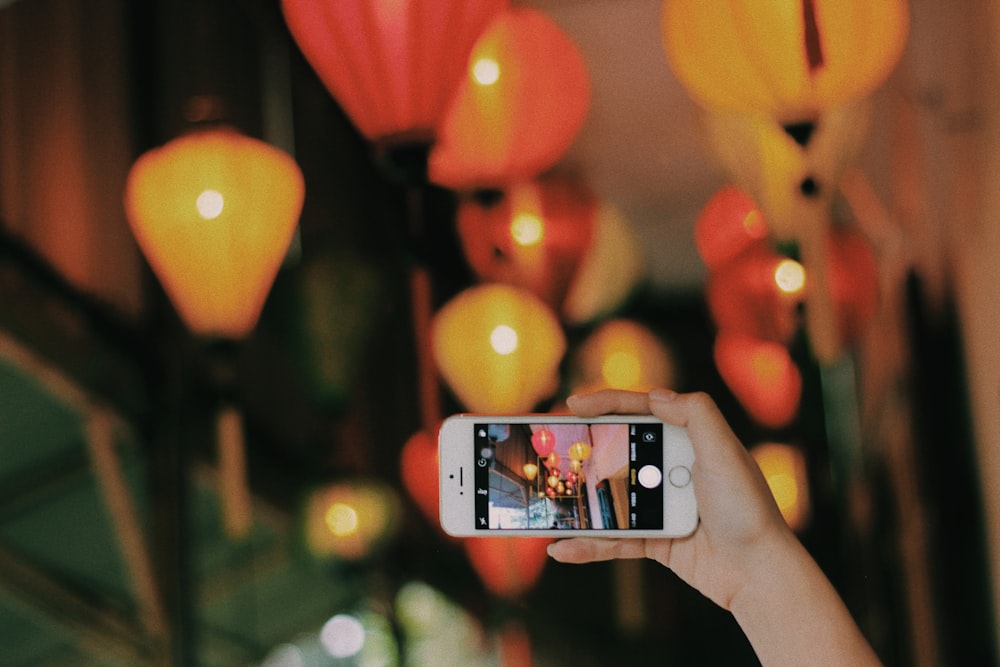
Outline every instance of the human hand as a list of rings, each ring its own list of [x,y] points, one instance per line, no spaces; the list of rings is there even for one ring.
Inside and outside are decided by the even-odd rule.
[[[702,393],[682,394],[656,389],[648,394],[611,390],[571,397],[567,403],[576,416],[589,417],[605,414],[652,414],[667,423],[687,428],[695,453],[692,477],[700,518],[699,525],[692,535],[682,538],[576,538],[560,541],[550,546],[549,553],[556,560],[568,563],[580,563],[618,558],[653,558],[671,569],[681,578],[722,607],[727,608],[744,583],[751,579],[755,569],[783,544],[796,541],[783,519],[759,468],[735,435],[711,398]]]

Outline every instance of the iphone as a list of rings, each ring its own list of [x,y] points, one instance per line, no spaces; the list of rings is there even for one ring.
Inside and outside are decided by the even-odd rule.
[[[445,420],[439,432],[440,488],[440,517],[443,530],[451,535],[463,537],[495,535],[525,536],[678,537],[690,534],[697,526],[698,516],[691,473],[694,455],[686,430],[649,416],[619,415],[583,419],[570,416],[537,414],[513,416],[455,415]]]

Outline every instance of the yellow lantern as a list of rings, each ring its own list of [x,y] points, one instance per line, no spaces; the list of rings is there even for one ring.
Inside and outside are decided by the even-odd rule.
[[[572,460],[583,462],[589,458],[591,454],[591,447],[587,442],[579,441],[569,447],[569,455]]]
[[[393,490],[384,484],[372,481],[334,483],[312,493],[307,501],[304,516],[305,541],[309,550],[316,557],[334,557],[352,560],[363,558],[392,535],[398,526],[401,509],[399,499]]]
[[[573,375],[574,392],[587,391],[610,388],[644,392],[655,386],[673,386],[675,382],[675,366],[668,348],[650,329],[635,321],[624,319],[612,319],[601,325],[583,342],[574,357]]]
[[[431,331],[433,353],[441,375],[460,401],[474,412],[527,412],[540,401],[554,393],[558,385],[557,370],[566,348],[565,337],[556,317],[544,303],[527,291],[500,284],[485,284],[466,289],[443,306],[433,319]]]
[[[124,199],[127,216],[137,242],[184,322],[195,332],[205,336],[240,339],[254,327],[291,240],[304,199],[304,179],[294,159],[278,149],[228,128],[192,132],[142,155],[129,172]]]
[[[809,490],[805,458],[801,450],[791,445],[778,443],[763,443],[750,448],[750,452],[760,468],[784,518],[792,530],[799,530],[804,527],[810,512]]]
[[[768,115],[784,122],[797,122],[810,119],[820,110],[847,103],[870,94],[885,80],[900,57],[907,39],[909,14],[906,0],[712,0],[664,0],[662,20],[663,39],[667,57],[677,77],[699,103],[709,108],[732,112]]]

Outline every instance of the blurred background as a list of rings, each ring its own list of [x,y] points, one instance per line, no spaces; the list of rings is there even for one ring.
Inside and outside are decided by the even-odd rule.
[[[997,188],[992,179],[1000,152],[995,5],[980,1],[845,2],[625,0],[319,2],[264,0],[8,0],[0,2],[0,661],[5,665],[458,665],[757,664],[733,619],[655,563],[636,561],[569,567],[546,561],[542,540],[456,540],[438,528],[435,432],[450,412],[561,411],[570,392],[609,386],[644,390],[657,385],[712,393],[766,474],[784,515],[836,586],[883,660],[890,665],[996,664],[1000,493],[1000,378]],[[202,172],[217,180],[213,196],[182,212],[171,203]],[[506,348],[489,339],[504,326]]]

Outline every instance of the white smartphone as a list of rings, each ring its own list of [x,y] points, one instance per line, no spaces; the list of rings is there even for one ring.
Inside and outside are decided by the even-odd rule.
[[[682,537],[691,533],[697,526],[698,516],[691,473],[695,455],[685,429],[648,416],[618,415],[583,419],[570,416],[536,414],[515,416],[455,415],[445,420],[439,432],[440,488],[440,520],[445,533],[460,537],[507,535],[516,536]]]

